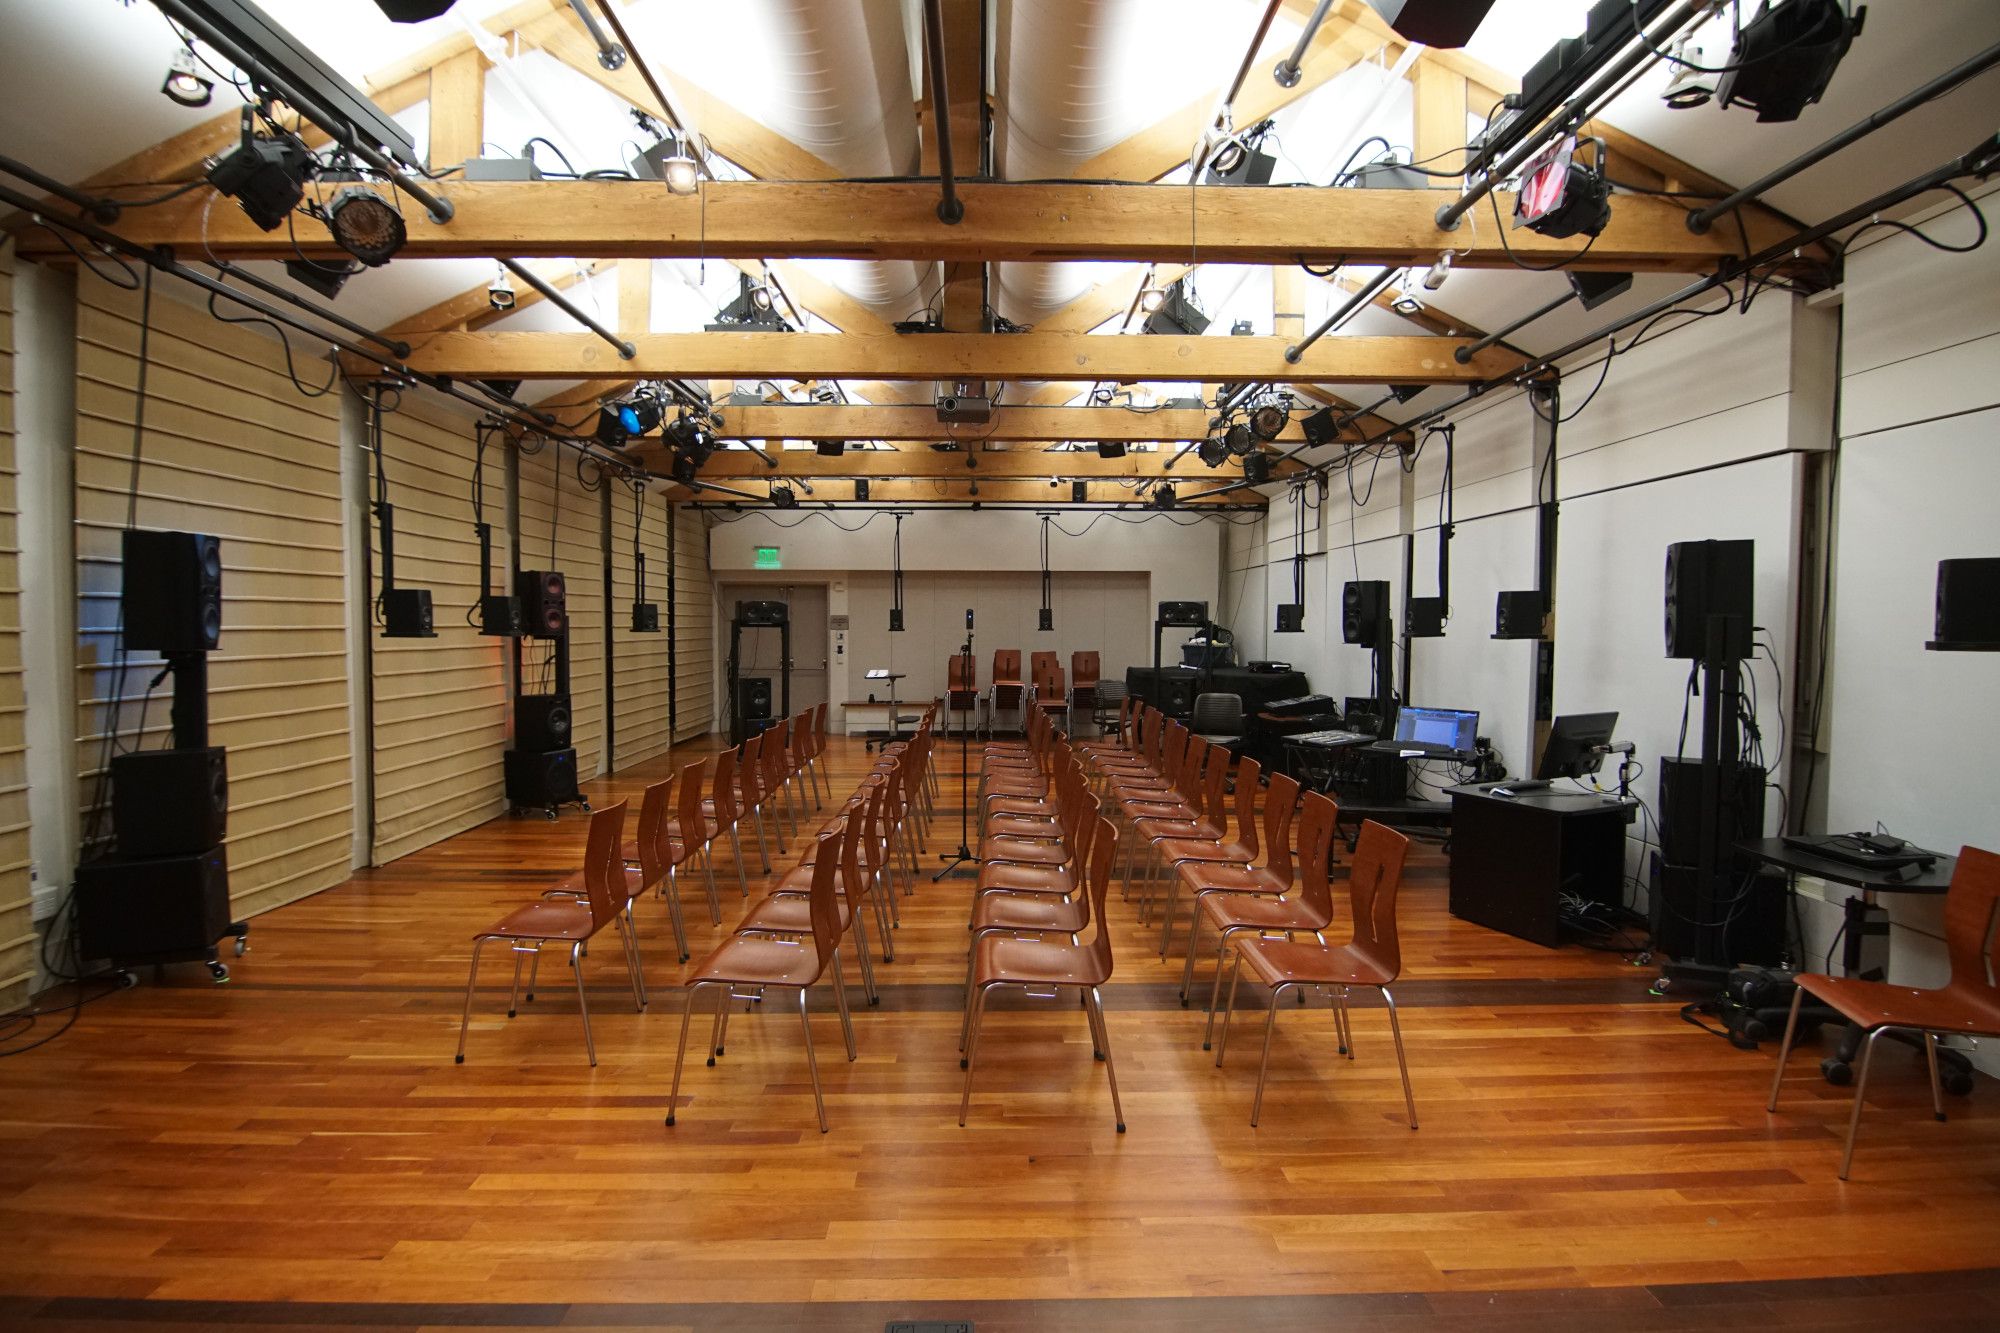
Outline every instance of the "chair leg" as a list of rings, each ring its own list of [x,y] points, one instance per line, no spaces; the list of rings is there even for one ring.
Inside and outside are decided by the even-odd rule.
[[[525,995],[525,1002],[533,1003],[538,976],[540,952],[540,944],[538,943],[531,960],[528,983]]]
[[[809,1069],[814,1092],[819,1123],[822,1133],[828,1132],[828,1127],[809,1020],[807,1012],[806,988],[801,986],[798,990],[800,1016]]]
[[[507,1015],[510,1019],[516,1016],[524,951],[515,946],[512,951],[515,955],[515,959]]]
[[[1947,1119],[1943,1103],[1940,1077],[1937,1038],[1935,1032],[1925,1031],[1924,1036],[1933,1102],[1934,1118],[1941,1123]]]
[[[675,1124],[675,1113],[692,1015],[697,998],[703,987],[703,983],[698,983],[687,990],[674,1073],[665,1124],[670,1127]]]
[[[1122,1112],[1122,1107],[1116,1082],[1114,1062],[1108,1037],[1108,1027],[1101,1006],[1101,997],[1096,987],[1085,990],[1085,1003],[1088,1014],[1094,1021],[1096,1039],[1106,1067],[1108,1083],[1114,1106],[1114,1114],[1117,1131],[1122,1134],[1127,1131]]]
[[[729,991],[725,990],[723,1003],[718,1014],[718,1027],[714,1049],[714,1055],[718,1057],[723,1055],[726,1044],[726,1034],[731,1012],[729,1002],[733,997]]]
[[[1208,1004],[1207,1018],[1201,1048],[1206,1051],[1211,1049],[1211,1041],[1215,1024],[1215,1016],[1220,1002],[1220,990],[1231,932],[1225,929],[1219,935],[1215,954],[1211,994]]]
[[[707,1065],[713,1068],[717,1058],[722,1052],[721,1042],[728,1006],[731,996],[729,986],[725,984],[719,987],[720,997],[715,1015],[712,1023]]]
[[[753,821],[757,836],[757,844],[763,873],[768,875],[773,870],[767,835],[760,805],[751,809]],[[783,849],[781,837],[780,842],[780,853]]]
[[[626,959],[637,1011],[643,1012],[649,999],[643,976],[643,962],[628,900],[621,917],[620,926],[626,953]]]
[[[1794,1042],[1805,992],[1803,988],[1795,987],[1794,998],[1774,1070],[1767,1112],[1775,1112],[1780,1091],[1785,1064]]]
[[[472,1000],[481,953],[488,937],[475,939],[463,1009],[460,1039],[454,1062],[458,1064],[463,1063]]]
[[[1857,1078],[1854,1104],[1850,1119],[1850,1125],[1839,1176],[1842,1181],[1847,1181],[1857,1136],[1873,1054],[1878,1040],[1889,1028],[1879,1027],[1869,1032],[1863,1045],[1861,1063]]]
[[[678,888],[677,867],[669,866],[663,883],[668,901],[670,921],[674,934],[679,962],[686,963],[690,957],[685,930],[683,913]]]
[[[1250,1120],[1251,1127],[1256,1129],[1260,1116],[1262,1098],[1267,1076],[1270,1051],[1275,1024],[1275,1018],[1281,996],[1286,987],[1281,984],[1271,988],[1271,992],[1257,1084]]]
[[[869,944],[865,923],[865,912],[856,909],[852,914],[851,931],[854,937],[862,976],[865,999],[870,1006],[879,1004],[880,998],[879,991],[874,977]]]
[[[1240,978],[1241,950],[1230,957],[1230,983],[1227,997],[1223,1007],[1223,1021],[1221,1034],[1217,1044],[1215,1066],[1220,1069],[1223,1065],[1238,982]]]
[[[1406,1103],[1406,1110],[1410,1126],[1413,1131],[1418,1128],[1418,1124],[1407,1066],[1404,1044],[1401,1034],[1397,1007],[1387,987],[1380,987],[1380,991],[1387,1005]]]
[[[590,1065],[594,1068],[597,1063],[587,1004],[582,967],[582,941],[572,945],[572,956],[571,960]]]
[[[1162,886],[1163,904],[1163,925],[1160,949],[1160,956],[1163,961],[1167,958],[1177,912],[1179,883],[1177,874],[1172,874]],[[1162,868],[1166,868],[1163,858],[1156,858]]]
[[[714,865],[713,839],[704,842],[702,849],[702,862],[705,878],[707,897],[711,913],[712,924],[720,924],[721,919],[717,878]]]
[[[959,1118],[960,1128],[965,1126],[973,1075],[973,1061],[984,1006],[989,986],[981,986],[975,990],[967,1017],[963,1064],[965,1072]]]
[[[1192,984],[1194,964],[1199,945],[1202,921],[1202,899],[1198,894],[1194,901],[1194,914],[1191,926],[1179,995],[1181,1007],[1189,1007],[1188,994]]]
[[[1336,1025],[1337,1053],[1352,1061],[1354,1057],[1351,1033],[1351,1013],[1347,1004],[1347,994],[1344,988],[1333,987],[1329,998]]]
[[[739,885],[742,896],[748,898],[747,877],[741,837],[739,830],[740,818],[731,822],[728,832],[732,846],[733,859],[739,879]],[[719,923],[719,912],[715,919]]]
[[[837,1010],[841,1019],[848,1058],[850,1062],[858,1058],[844,978],[844,971],[838,945],[831,954],[831,961]]]

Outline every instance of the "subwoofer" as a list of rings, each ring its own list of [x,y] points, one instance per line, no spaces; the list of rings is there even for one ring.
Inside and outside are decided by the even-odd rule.
[[[1344,642],[1372,648],[1377,646],[1381,630],[1389,615],[1389,584],[1382,580],[1346,581],[1342,595],[1342,633]]]
[[[78,866],[74,886],[80,950],[85,957],[131,964],[205,954],[228,932],[231,922],[225,849],[218,846],[192,855],[136,859],[123,856]]]
[[[1669,864],[1696,865],[1699,857],[1702,767],[1698,759],[1664,757],[1660,760],[1656,814],[1660,848]],[[1743,839],[1763,838],[1767,775],[1765,769],[1745,764],[1723,764],[1720,776],[1718,845],[1726,849]]]
[[[735,706],[736,717],[743,721],[769,720],[772,716],[772,680],[767,677],[740,677],[737,682]]]
[[[571,743],[572,720],[570,695],[562,694],[518,695],[515,701],[515,747],[525,751],[547,751],[566,749]]]
[[[516,593],[521,605],[523,632],[531,638],[560,638],[568,633],[565,578],[561,572],[549,570],[522,570],[517,576]]]
[[[1683,542],[1668,546],[1665,568],[1665,629],[1666,657],[1700,660],[1708,656],[1707,636],[1711,617],[1726,617],[1720,651],[1724,660],[1741,660],[1752,656],[1754,542],[1748,539]]]
[[[1655,952],[1681,961],[1696,958],[1704,924],[1724,922],[1721,947],[1727,963],[1773,965],[1781,961],[1786,943],[1785,906],[1787,899],[1781,874],[1768,869],[1753,870],[1740,866],[1731,869],[1726,891],[1729,901],[1704,908],[1698,893],[1698,876],[1694,866],[1667,864],[1656,851],[1649,857],[1651,876],[1648,892],[1651,944]]]
[[[187,749],[136,750],[111,758],[113,826],[121,859],[166,857],[204,852],[219,845],[225,836],[228,801],[226,751],[222,746]]]
[[[211,651],[218,646],[221,621],[221,568],[218,538],[204,534],[127,529],[121,539],[122,582],[121,605],[124,645],[129,649],[171,653]]]
[[[503,757],[505,792],[510,804],[517,807],[551,806],[579,800],[576,752],[572,747],[546,751],[508,750]]]

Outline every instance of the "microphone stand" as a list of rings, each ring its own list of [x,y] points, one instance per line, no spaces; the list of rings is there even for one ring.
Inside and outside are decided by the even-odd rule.
[[[970,863],[977,873],[977,859],[970,848],[969,827],[970,809],[974,799],[969,780],[969,725],[962,721],[959,730],[961,746],[961,840],[955,852],[941,857],[945,865],[931,878],[935,884]],[[973,653],[973,630],[968,610],[967,636],[962,651],[964,661],[976,663]],[[953,691],[947,671],[947,716],[950,716]]]

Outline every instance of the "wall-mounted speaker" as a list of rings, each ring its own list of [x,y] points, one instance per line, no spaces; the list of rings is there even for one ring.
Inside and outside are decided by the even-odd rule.
[[[78,865],[74,884],[79,946],[85,958],[136,963],[202,954],[228,933],[231,922],[225,849],[218,846],[191,855],[140,859],[121,857]]]
[[[778,627],[788,624],[788,606],[783,600],[739,600],[736,604],[736,622],[745,627]]]
[[[1409,598],[1405,608],[1405,631],[1411,638],[1443,637],[1445,631],[1444,626],[1446,615],[1445,600],[1441,597]]]
[[[1726,617],[1720,650],[1725,660],[1742,660],[1753,653],[1754,542],[1748,539],[1681,542],[1668,547],[1665,566],[1665,638],[1667,658],[1702,659],[1708,656],[1707,641],[1710,617]]]
[[[1277,605],[1274,632],[1281,633],[1302,633],[1304,629],[1305,607],[1301,602]]]
[[[382,595],[383,635],[389,638],[434,638],[432,592],[428,589],[398,588],[385,591]]]
[[[567,748],[571,744],[572,720],[570,696],[564,694],[533,694],[516,696],[515,705],[515,748],[526,751],[549,751]]]
[[[735,717],[743,721],[756,721],[767,720],[772,717],[772,680],[768,677],[740,677],[736,684]]]
[[[1204,601],[1163,601],[1158,604],[1156,620],[1161,627],[1202,627],[1208,624],[1208,604]]]
[[[172,653],[211,651],[218,646],[221,623],[221,569],[219,541],[215,536],[183,532],[127,529],[121,537],[122,584],[121,605],[124,644],[128,649]]]
[[[1323,407],[1302,418],[1301,426],[1304,437],[1308,445],[1317,447],[1334,443],[1338,438],[1340,427],[1340,415],[1331,407]]]
[[[523,626],[520,600],[517,596],[490,594],[481,598],[479,634],[487,636],[518,637],[523,633]]]
[[[121,859],[166,857],[204,852],[221,844],[226,832],[228,793],[225,748],[139,750],[116,755],[111,760],[113,826]]]
[[[1542,593],[1537,589],[1501,591],[1497,594],[1494,639],[1538,639],[1542,637],[1544,618],[1546,610]]]
[[[521,605],[524,634],[537,638],[560,638],[568,633],[565,577],[560,571],[544,570],[522,570],[517,576],[516,593]]]
[[[1342,601],[1342,633],[1344,642],[1372,648],[1379,646],[1384,627],[1389,617],[1389,583],[1383,580],[1347,581],[1343,586]]]
[[[546,751],[508,750],[503,757],[505,790],[508,801],[516,807],[552,806],[580,800],[577,782],[577,762],[575,749],[564,748]]]
[[[1439,48],[1461,48],[1469,41],[1495,0],[1368,0],[1371,7],[1405,40]]]
[[[2000,651],[2000,558],[1959,558],[1939,561],[1936,589],[1935,639],[1925,645],[1932,650]]]
[[[658,603],[634,603],[631,609],[632,615],[631,628],[633,633],[660,633],[660,620]]]

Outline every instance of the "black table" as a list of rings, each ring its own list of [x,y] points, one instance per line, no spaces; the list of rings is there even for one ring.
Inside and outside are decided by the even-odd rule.
[[[1503,782],[1460,785],[1447,789],[1452,808],[1449,908],[1454,916],[1554,949],[1560,942],[1560,904],[1567,892],[1618,910],[1624,903],[1626,826],[1634,820],[1638,801],[1570,788],[1533,789],[1508,798],[1492,794]]]

